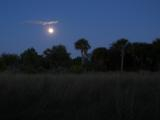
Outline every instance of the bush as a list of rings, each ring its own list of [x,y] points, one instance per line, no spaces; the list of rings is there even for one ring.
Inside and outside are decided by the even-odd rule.
[[[0,58],[0,72],[1,72],[5,71],[7,67],[3,60]]]
[[[72,66],[70,71],[73,73],[82,73],[84,70],[82,66],[80,65],[74,65]]]

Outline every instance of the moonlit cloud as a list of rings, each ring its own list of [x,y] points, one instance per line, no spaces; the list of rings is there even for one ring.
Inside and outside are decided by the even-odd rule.
[[[50,25],[57,24],[59,22],[57,21],[26,21],[25,23],[31,24],[44,25],[45,26],[46,25]]]

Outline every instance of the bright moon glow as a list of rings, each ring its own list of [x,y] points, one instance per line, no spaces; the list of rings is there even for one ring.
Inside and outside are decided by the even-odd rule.
[[[52,34],[56,31],[54,29],[50,27],[49,29],[48,27],[48,33],[51,34]]]

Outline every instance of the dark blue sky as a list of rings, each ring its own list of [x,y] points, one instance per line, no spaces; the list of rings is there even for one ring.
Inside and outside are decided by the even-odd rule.
[[[103,47],[109,47],[113,41],[115,41],[120,38],[127,38],[132,42],[136,41],[143,42],[150,42],[156,38],[160,37],[160,0],[0,0],[0,53],[19,53],[28,48],[33,46],[40,54],[45,49],[54,45],[61,44],[65,45],[71,54],[75,56],[79,55],[79,51],[77,52],[74,48],[74,42],[80,38],[87,38],[93,49],[93,48],[102,46]],[[28,24],[24,24],[25,21],[31,21],[34,20],[58,20],[59,22],[56,26],[55,24],[56,33],[53,37],[46,34],[45,29],[41,26]]]

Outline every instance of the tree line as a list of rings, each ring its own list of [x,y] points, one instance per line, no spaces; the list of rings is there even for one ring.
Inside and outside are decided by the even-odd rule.
[[[115,42],[113,42],[111,46],[109,48],[105,47],[100,47],[96,48],[90,53],[88,53],[88,50],[92,47],[86,39],[83,38],[78,40],[74,43],[75,49],[80,51],[81,52],[81,56],[75,58],[71,58],[70,53],[69,53],[64,45],[56,45],[51,48],[47,48],[41,55],[37,53],[37,51],[33,48],[29,48],[23,52],[19,55],[15,54],[5,54],[5,53],[0,55],[0,71],[3,72],[7,71],[10,72],[15,72],[20,73],[18,72],[27,73],[46,73],[44,72],[59,73],[68,72],[79,73],[93,71],[101,72],[112,71],[137,71],[141,70],[154,71],[159,71],[160,69],[160,38],[158,38],[151,43],[139,42],[134,42],[132,43],[128,40],[124,38],[120,39]]]

